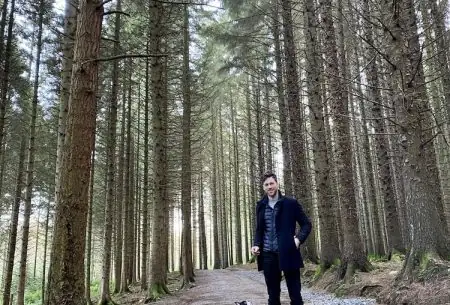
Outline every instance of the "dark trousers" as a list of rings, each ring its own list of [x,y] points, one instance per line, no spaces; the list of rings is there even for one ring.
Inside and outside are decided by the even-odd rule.
[[[268,305],[281,305],[280,300],[280,294],[281,272],[279,266],[279,258],[277,253],[273,252],[262,252],[263,257],[263,270],[268,293],[269,297],[268,301]],[[289,294],[291,301],[290,305],[303,305],[303,301],[301,295],[300,269],[284,272],[286,282]]]

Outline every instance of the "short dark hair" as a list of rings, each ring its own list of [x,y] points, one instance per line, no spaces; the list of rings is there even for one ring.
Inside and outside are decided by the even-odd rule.
[[[277,183],[277,178],[276,174],[269,170],[265,172],[261,178],[261,182],[262,184],[264,183],[266,179],[271,178],[273,178]]]

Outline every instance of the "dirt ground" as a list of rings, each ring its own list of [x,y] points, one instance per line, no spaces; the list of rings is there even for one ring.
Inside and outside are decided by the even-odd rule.
[[[369,273],[357,272],[351,284],[344,284],[336,279],[336,270],[327,271],[318,281],[314,279],[316,265],[308,264],[302,274],[302,293],[305,303],[309,305],[372,305],[376,304],[391,305],[450,305],[450,268],[443,274],[419,283],[405,283],[395,281],[395,277],[401,269],[402,261],[373,262],[375,269]],[[168,287],[173,293],[149,304],[160,305],[221,305],[234,304],[234,302],[248,300],[254,305],[267,305],[267,295],[263,275],[257,272],[254,264],[236,266],[221,270],[196,270],[196,283],[191,288],[180,290],[181,284],[180,274],[170,273]],[[145,293],[139,292],[139,286],[131,287],[135,292],[131,294],[126,294],[114,299],[117,304],[144,304],[146,297]],[[283,281],[281,296],[283,304],[289,304],[289,299],[286,287]]]

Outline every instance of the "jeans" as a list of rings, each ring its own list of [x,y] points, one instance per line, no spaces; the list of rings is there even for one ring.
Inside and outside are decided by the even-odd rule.
[[[268,305],[281,305],[280,300],[280,295],[281,271],[279,267],[279,258],[278,253],[274,252],[262,252],[263,266],[263,270],[268,293],[269,297],[268,301]],[[284,272],[286,283],[291,301],[290,305],[303,305],[301,294],[300,269],[298,269]]]

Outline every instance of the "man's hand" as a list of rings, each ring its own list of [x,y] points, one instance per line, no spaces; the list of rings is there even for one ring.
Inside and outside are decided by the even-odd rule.
[[[252,254],[257,256],[258,255],[260,254],[260,250],[258,246],[253,246],[251,249]]]
[[[300,240],[296,237],[294,235],[294,240],[297,250],[299,248],[300,244]]]

